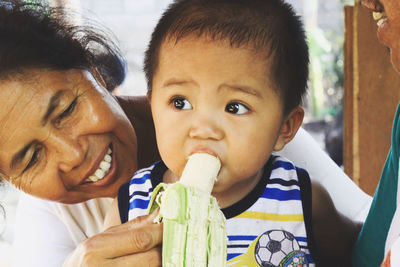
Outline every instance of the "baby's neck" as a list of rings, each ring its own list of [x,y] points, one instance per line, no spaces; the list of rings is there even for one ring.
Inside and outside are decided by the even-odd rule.
[[[249,194],[257,185],[261,178],[263,173],[263,168],[254,175],[231,185],[230,187],[222,191],[218,192],[213,191],[212,194],[217,200],[220,208],[225,208],[233,205],[241,200]],[[168,170],[164,173],[163,180],[164,183],[173,183],[179,180],[179,179],[172,171]]]
[[[231,185],[228,189],[220,192],[213,192],[212,194],[218,201],[220,208],[226,208],[238,202],[244,198],[256,187],[260,180],[264,171],[261,169],[254,175],[245,179],[241,180],[241,181]]]

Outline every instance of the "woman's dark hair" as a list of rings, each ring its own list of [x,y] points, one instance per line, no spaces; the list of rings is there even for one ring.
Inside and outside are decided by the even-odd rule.
[[[213,40],[228,40],[232,47],[250,47],[266,56],[266,60],[271,59],[272,64],[270,69],[266,71],[266,75],[270,75],[275,83],[276,90],[280,93],[284,102],[286,114],[300,104],[307,88],[309,55],[304,28],[300,18],[296,14],[291,6],[282,0],[175,0],[163,14],[152,34],[150,42],[145,55],[144,69],[148,84],[149,94],[152,89],[152,80],[158,65],[160,47],[165,40],[179,43],[180,39],[189,35],[194,35],[200,37],[209,37]]]
[[[102,53],[102,54],[95,55],[94,61],[96,65],[98,70],[105,82],[107,90],[112,93],[118,86],[122,84],[125,78],[126,74],[126,63],[123,58],[113,54]]]
[[[16,73],[21,73],[25,70],[35,68],[41,68],[57,70],[83,69],[93,72],[94,68],[99,71],[109,86],[119,85],[125,76],[125,63],[119,49],[111,39],[109,33],[105,29],[94,25],[77,26],[68,21],[68,11],[58,8],[53,8],[42,1],[36,0],[25,1],[19,0],[0,0],[0,80]],[[114,69],[115,62],[119,63],[120,68]],[[118,77],[118,81],[114,82],[114,77]],[[103,58],[111,59],[111,63]],[[117,75],[111,71],[118,71]]]

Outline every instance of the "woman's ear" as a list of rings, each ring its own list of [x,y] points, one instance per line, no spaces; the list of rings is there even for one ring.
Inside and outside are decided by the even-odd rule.
[[[280,132],[274,147],[274,151],[279,151],[283,149],[285,145],[293,139],[301,125],[303,121],[304,115],[304,111],[302,107],[298,106],[297,106],[287,115],[283,122],[281,126]]]

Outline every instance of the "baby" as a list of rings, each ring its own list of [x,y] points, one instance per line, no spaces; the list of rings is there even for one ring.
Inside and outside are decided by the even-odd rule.
[[[178,180],[189,156],[195,153],[208,153],[220,158],[221,168],[212,192],[227,219],[228,251],[228,263],[252,266],[279,266],[283,264],[296,263],[300,266],[347,266],[350,261],[350,253],[358,229],[351,221],[337,213],[326,191],[318,184],[312,184],[306,171],[295,166],[288,160],[272,153],[280,150],[294,137],[302,122],[304,113],[300,103],[306,91],[308,74],[308,49],[302,24],[290,5],[281,0],[177,0],[172,3],[160,19],[153,33],[146,53],[145,66],[149,89],[148,94],[155,126],[158,146],[162,160],[148,168],[138,171],[129,184],[121,187],[118,198],[107,218],[107,226],[123,222],[146,214],[153,189],[161,182],[172,183]]]

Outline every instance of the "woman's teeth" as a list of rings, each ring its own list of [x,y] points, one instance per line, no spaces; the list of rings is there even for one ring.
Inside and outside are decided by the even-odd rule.
[[[380,28],[380,24],[381,25],[386,21],[387,21],[386,13],[384,12],[373,12],[372,14],[375,21],[377,21],[378,28],[379,26]]]
[[[383,18],[385,14],[383,13],[385,12],[374,12],[372,13],[374,20],[378,20],[382,18],[382,16]]]
[[[99,168],[95,171],[93,175],[91,175],[87,180],[86,178],[85,182],[97,182],[97,181],[102,179],[108,172],[111,166],[112,157],[111,156],[112,150],[109,148],[106,155],[105,154],[104,158],[99,165]]]

